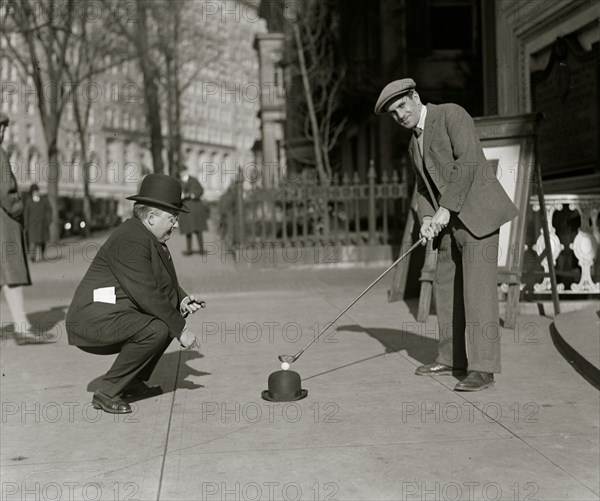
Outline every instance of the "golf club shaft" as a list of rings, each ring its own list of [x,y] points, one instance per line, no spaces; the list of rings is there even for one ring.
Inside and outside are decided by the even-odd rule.
[[[415,249],[422,244],[425,239],[424,237],[416,242],[377,278],[357,297],[333,320],[324,327],[316,337],[312,340],[294,357],[294,361],[298,359],[302,353],[318,339],[323,334],[342,316],[360,299],[375,285],[391,270],[401,261]]]

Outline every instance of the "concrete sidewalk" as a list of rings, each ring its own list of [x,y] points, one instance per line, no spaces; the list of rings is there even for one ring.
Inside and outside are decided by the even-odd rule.
[[[11,335],[4,331],[0,353],[2,414],[0,452],[2,500],[280,500],[568,500],[599,499],[599,393],[566,362],[552,343],[549,318],[522,315],[515,330],[502,331],[503,371],[492,389],[474,393],[455,393],[453,377],[418,377],[413,374],[417,365],[434,360],[436,350],[435,315],[422,325],[414,320],[416,303],[386,303],[386,291],[392,277],[383,280],[339,321],[338,328],[315,343],[294,365],[309,392],[307,399],[286,403],[269,403],[259,397],[271,372],[279,369],[277,354],[297,352],[369,284],[384,268],[236,269],[221,251],[207,257],[181,255],[183,237],[175,234],[169,244],[183,287],[206,300],[208,307],[189,320],[203,341],[199,351],[182,352],[173,343],[151,380],[166,390],[160,397],[135,402],[132,415],[114,416],[94,410],[90,403],[96,378],[107,370],[113,358],[90,355],[67,345],[63,320],[70,299],[100,241],[83,241],[57,252],[61,259],[31,266],[35,285],[25,294],[33,316],[57,323],[58,343],[17,345]],[[2,302],[2,323],[11,320]]]

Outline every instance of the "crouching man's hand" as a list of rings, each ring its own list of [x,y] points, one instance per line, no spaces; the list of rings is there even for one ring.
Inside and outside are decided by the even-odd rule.
[[[206,307],[206,302],[198,299],[194,295],[190,295],[183,299],[180,305],[180,311],[183,317],[187,317],[189,314],[193,314],[200,309]]]
[[[187,350],[195,347],[199,348],[200,346],[197,340],[196,336],[193,332],[186,328],[185,327],[179,338],[179,341],[183,349]]]

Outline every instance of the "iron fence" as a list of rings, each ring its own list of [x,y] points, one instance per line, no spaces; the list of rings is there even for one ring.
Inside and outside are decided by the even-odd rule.
[[[398,173],[394,171],[391,177],[384,172],[381,176],[380,183],[376,183],[376,173],[372,164],[368,170],[366,182],[362,182],[356,172],[351,179],[347,174],[340,179],[336,176],[331,182],[320,184],[306,180],[284,182],[279,187],[266,189],[258,186],[245,186],[240,174],[228,194],[229,205],[223,209],[225,219],[223,236],[228,244],[243,245],[250,243],[288,246],[347,245],[366,246],[390,244],[401,230],[408,206],[407,185],[400,181]]]

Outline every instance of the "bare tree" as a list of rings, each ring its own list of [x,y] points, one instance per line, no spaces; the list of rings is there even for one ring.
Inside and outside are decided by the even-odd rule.
[[[61,118],[66,103],[70,95],[71,82],[67,70],[67,57],[72,35],[72,20],[77,13],[75,0],[56,1],[52,0],[9,0],[5,6],[4,26],[2,32],[5,49],[9,58],[17,62],[26,79],[32,79],[35,88],[37,105],[46,141],[48,163],[47,176],[48,198],[52,213],[50,232],[50,240],[58,241],[60,230],[59,207],[59,181],[61,173],[58,155],[58,137]]]
[[[71,100],[69,104],[73,106],[73,116],[79,141],[79,159],[83,182],[83,206],[84,218],[88,223],[85,228],[85,233],[89,234],[91,229],[92,213],[92,196],[90,186],[90,169],[92,162],[90,147],[90,133],[94,105],[96,100],[82,92],[76,92],[93,78],[99,76],[113,66],[121,66],[130,56],[115,43],[115,37],[108,36],[98,23],[90,23],[83,15],[74,20],[73,31],[73,41],[70,53],[71,55],[67,71],[72,82],[74,91],[71,95]],[[105,64],[106,56],[110,56],[111,63]]]
[[[201,22],[190,10],[189,0],[155,0],[152,4],[152,13],[159,29],[157,46],[162,58],[164,71],[161,76],[161,89],[165,97],[168,128],[167,154],[170,175],[176,175],[183,164],[183,120],[182,99],[186,90],[194,83],[202,70],[222,56],[224,47],[216,36],[211,35],[205,28],[205,22]]]
[[[313,143],[314,161],[321,181],[329,181],[333,173],[331,154],[348,120],[341,112],[342,99],[341,86],[346,74],[346,64],[339,59],[339,51],[337,47],[339,21],[337,12],[329,0],[295,0],[293,16],[288,17],[292,27],[297,58],[297,70],[302,79],[306,110],[304,131],[305,137]]]
[[[162,131],[161,111],[159,85],[161,75],[159,55],[157,51],[157,24],[153,19],[151,12],[153,1],[143,0],[135,0],[135,16],[123,15],[121,2],[111,0],[102,0],[102,4],[111,11],[112,15],[106,17],[106,29],[110,32],[116,33],[124,42],[124,50],[133,49],[137,63],[142,75],[145,110],[150,139],[150,147],[153,164],[153,172],[158,173],[164,173],[163,151],[164,147]]]

